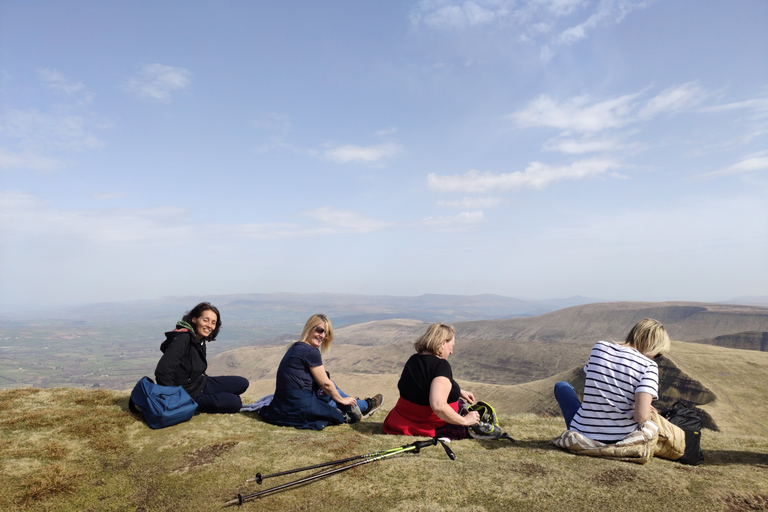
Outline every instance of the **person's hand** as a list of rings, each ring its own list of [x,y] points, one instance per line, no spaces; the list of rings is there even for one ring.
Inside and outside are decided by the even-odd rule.
[[[478,424],[480,420],[480,416],[478,412],[476,411],[472,411],[467,413],[464,417],[466,426],[472,426]]]
[[[474,404],[476,400],[472,392],[461,390],[460,393],[460,397],[467,401],[471,404]]]
[[[337,402],[338,404],[346,406],[350,406],[357,402],[355,397],[347,396],[349,397],[343,397],[339,400]]]

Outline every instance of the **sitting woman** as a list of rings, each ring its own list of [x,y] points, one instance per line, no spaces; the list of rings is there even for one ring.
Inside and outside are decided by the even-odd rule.
[[[307,429],[320,430],[329,424],[354,423],[373,414],[382,406],[383,398],[381,394],[362,400],[347,396],[335,384],[324,369],[321,355],[329,350],[333,341],[333,329],[330,321],[325,315],[317,314],[310,317],[305,325],[300,339],[289,347],[277,369],[276,388],[272,402],[259,410],[259,414],[264,421],[272,424]]]
[[[166,333],[166,339],[161,345],[162,356],[156,367],[155,376],[157,384],[168,386],[182,386],[198,405],[198,411],[210,413],[238,413],[242,405],[240,395],[247,390],[249,383],[247,379],[237,376],[226,376],[212,377],[205,374],[207,368],[206,343],[215,340],[220,330],[222,323],[218,309],[206,301],[197,305],[178,322],[175,330]]]
[[[651,401],[658,398],[659,371],[654,358],[669,351],[670,341],[663,325],[654,319],[644,319],[633,327],[622,344],[600,341],[595,344],[585,367],[586,378],[583,404],[579,399],[572,385],[566,382],[559,382],[555,385],[554,394],[563,414],[567,428],[601,443],[614,443],[623,439],[650,419],[653,409]]]
[[[429,326],[426,332],[414,345],[416,352],[406,363],[398,383],[400,397],[396,405],[384,420],[383,429],[385,433],[392,434],[437,437],[446,437],[450,439],[462,439],[468,437],[467,427],[477,424],[481,418],[477,412],[470,412],[463,416],[459,413],[459,398],[473,404],[475,400],[473,393],[464,390],[453,380],[451,367],[447,360],[452,353],[455,341],[455,332],[453,326],[437,323]]]

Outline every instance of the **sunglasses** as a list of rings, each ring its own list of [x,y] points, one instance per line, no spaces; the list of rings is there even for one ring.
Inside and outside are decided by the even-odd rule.
[[[319,334],[324,334],[326,332],[324,328],[320,327],[315,327],[314,330]]]

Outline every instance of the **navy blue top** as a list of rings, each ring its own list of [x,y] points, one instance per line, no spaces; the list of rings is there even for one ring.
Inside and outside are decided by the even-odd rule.
[[[309,368],[323,366],[322,358],[319,349],[304,342],[299,341],[294,343],[286,352],[277,370],[276,383],[276,390],[286,390],[293,389],[312,390],[313,386],[313,379]]]

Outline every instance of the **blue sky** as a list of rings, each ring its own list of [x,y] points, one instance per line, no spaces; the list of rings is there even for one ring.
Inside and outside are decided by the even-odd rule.
[[[529,299],[586,296],[609,300],[712,301],[768,293],[768,3],[760,1],[655,0],[519,0],[343,2],[186,2],[0,1],[0,306],[4,310],[167,296],[286,291],[402,295],[491,293]]]

